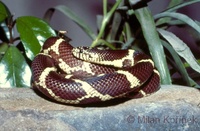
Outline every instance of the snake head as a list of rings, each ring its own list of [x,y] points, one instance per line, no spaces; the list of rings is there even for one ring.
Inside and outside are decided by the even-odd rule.
[[[99,62],[101,57],[96,51],[97,50],[93,48],[80,46],[81,47],[76,47],[72,49],[72,53],[75,57],[84,61],[95,63]]]

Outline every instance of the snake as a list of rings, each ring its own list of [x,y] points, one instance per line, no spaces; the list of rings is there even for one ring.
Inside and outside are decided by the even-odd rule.
[[[40,52],[36,56],[33,60],[31,65],[33,86],[41,92],[46,96],[55,101],[68,104],[87,104],[101,102],[119,98],[139,98],[147,96],[159,90],[160,86],[160,76],[158,71],[155,67],[153,60],[149,56],[142,52],[131,49],[120,50],[103,49],[79,46],[80,47],[74,47],[71,45],[61,37],[57,37],[53,36],[55,37],[50,37],[44,42]]]

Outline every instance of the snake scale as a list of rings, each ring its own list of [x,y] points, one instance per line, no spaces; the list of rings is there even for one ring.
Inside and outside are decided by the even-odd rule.
[[[35,57],[33,61],[31,66],[33,75],[33,85],[40,91],[47,96],[59,102],[71,104],[85,104],[110,100],[115,98],[128,97],[137,98],[146,96],[155,92],[160,88],[160,81],[159,72],[155,69],[154,64],[150,57],[141,52],[136,51],[131,49],[127,50],[101,50],[96,48],[82,47],[73,47],[67,42],[63,39],[59,37],[49,37],[45,42],[40,53]]]

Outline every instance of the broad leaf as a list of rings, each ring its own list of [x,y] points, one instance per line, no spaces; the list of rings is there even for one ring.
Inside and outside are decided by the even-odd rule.
[[[158,29],[159,33],[167,40],[178,54],[183,58],[184,58],[187,63],[196,71],[200,73],[200,66],[199,64],[192,53],[188,46],[181,40],[172,33],[171,32],[160,29]]]
[[[2,4],[4,3],[0,1],[0,22],[4,21],[10,14],[9,10],[8,9],[5,4]]]
[[[6,43],[0,43],[0,61],[1,59],[7,50],[8,48],[8,44]]]
[[[30,87],[31,77],[31,71],[24,58],[20,51],[14,46],[10,46],[6,52],[3,58],[1,59],[0,64],[0,75],[1,73],[0,80],[0,87]]]
[[[31,60],[39,53],[41,47],[46,39],[52,36],[56,36],[56,34],[54,30],[44,21],[41,19],[35,17],[29,16],[23,16],[25,17],[21,17],[17,18],[16,22],[18,33],[19,31],[21,42],[22,40],[23,46],[24,46],[27,57]]]
[[[3,4],[0,0],[0,40],[5,42],[9,42],[10,37],[10,33],[8,27],[7,27],[5,19],[8,18],[10,18],[11,15],[9,10],[8,9],[5,4]]]

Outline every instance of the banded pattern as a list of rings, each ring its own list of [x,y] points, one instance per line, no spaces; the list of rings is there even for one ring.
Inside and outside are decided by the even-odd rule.
[[[146,55],[140,52],[133,50],[99,50],[95,48],[91,49],[87,47],[73,47],[63,39],[58,37],[52,37],[47,39],[43,46],[42,51],[34,59],[32,63],[33,82],[34,86],[38,88],[42,93],[51,98],[57,101],[65,103],[74,104],[84,104],[103,101],[121,97],[132,97],[134,98],[146,96],[158,90],[159,89],[160,79],[158,71],[154,68],[154,64],[152,60]]]

